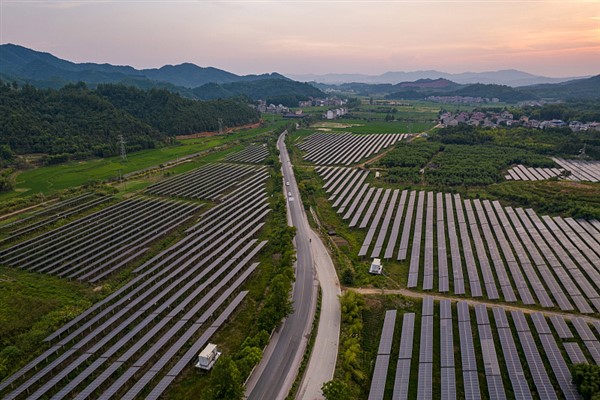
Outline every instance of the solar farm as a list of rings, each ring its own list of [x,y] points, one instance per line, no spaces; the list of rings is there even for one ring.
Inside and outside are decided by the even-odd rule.
[[[369,270],[368,263],[383,265],[383,276],[361,277],[361,283],[369,285],[348,290],[361,293],[373,309],[368,311],[361,339],[369,358],[363,365],[368,389],[360,391],[370,399],[582,399],[572,380],[571,366],[583,363],[600,364],[600,243],[600,224],[599,220],[543,214],[525,206],[511,206],[494,199],[467,196],[452,190],[422,187],[403,187],[385,179],[386,170],[376,163],[378,151],[360,153],[353,144],[345,148],[343,136],[315,133],[297,144],[298,154],[304,161],[305,178],[319,176],[316,207],[331,207],[333,212],[324,212],[326,230],[343,224],[342,237],[352,236],[343,242],[334,237],[331,242],[342,243],[341,251],[353,268]],[[530,168],[520,165],[508,170],[506,180],[536,180],[551,179],[596,182],[596,163],[554,158],[560,168]],[[389,309],[390,304],[405,303],[408,298],[417,305]],[[351,348],[342,348],[340,354],[342,361]]]
[[[396,143],[401,140],[405,140],[410,136],[407,134],[359,134],[344,133],[334,134],[314,133],[304,139],[302,143],[297,146],[305,152],[305,159],[320,165],[348,165],[356,163],[365,158],[367,158]]]
[[[508,180],[517,180],[532,181],[543,180],[557,177],[572,181],[579,181],[600,182],[600,162],[591,161],[571,160],[556,158],[552,160],[561,167],[559,168],[536,168],[526,167],[522,165],[518,165],[508,170],[505,178]]]
[[[41,273],[97,284],[131,264],[132,279],[45,338],[46,350],[0,384],[0,396],[5,399],[38,398],[63,399],[113,398],[124,399],[145,398],[156,399],[162,396],[172,382],[196,360],[198,354],[241,304],[248,293],[242,287],[259,265],[255,260],[267,242],[257,239],[270,209],[266,188],[269,172],[265,167],[226,163],[213,163],[159,182],[146,190],[146,194],[115,201],[109,196],[83,195],[48,207],[37,215],[37,224],[107,202],[113,203],[85,216],[17,243],[0,251],[0,261],[4,264]],[[181,238],[138,264],[132,264],[146,253],[153,243],[183,225],[185,229]],[[262,162],[267,149],[261,146],[232,155],[229,162]],[[10,227],[14,230],[7,240],[14,240],[23,232],[33,232],[40,227],[31,225],[25,219]]]
[[[382,258],[386,260],[409,261],[407,287],[513,302],[585,313],[600,312],[600,301],[596,283],[600,281],[600,221],[539,215],[531,209],[504,207],[497,201],[462,199],[459,194],[378,188],[364,181],[371,172],[354,168],[332,167],[316,167],[324,182],[323,187],[332,206],[350,228],[365,229],[366,236],[358,252],[359,257]]]
[[[444,399],[535,399],[580,399],[568,366],[580,363],[600,363],[600,323],[592,324],[580,317],[567,318],[557,315],[546,317],[540,312],[526,313],[520,311],[469,303],[465,301],[435,300],[431,297],[424,297],[420,312],[399,314],[396,310],[387,310],[380,330],[381,334],[368,397],[372,400],[387,398],[400,399],[416,398],[421,399],[439,398]]]

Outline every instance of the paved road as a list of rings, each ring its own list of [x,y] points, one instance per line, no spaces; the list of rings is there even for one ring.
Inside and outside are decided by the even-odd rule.
[[[261,362],[254,371],[246,385],[246,395],[248,399],[257,400],[272,400],[285,399],[297,375],[306,347],[315,312],[318,289],[315,275],[310,236],[312,232],[300,200],[299,191],[295,180],[287,151],[284,142],[285,131],[279,138],[277,144],[280,154],[284,179],[290,186],[284,186],[288,203],[288,211],[292,224],[297,228],[295,243],[297,251],[296,272],[293,294],[294,311],[273,336]]]
[[[338,351],[341,320],[341,311],[338,297],[341,293],[335,267],[325,246],[316,233],[311,230],[311,239],[312,251],[315,262],[316,270],[322,294],[320,315],[317,334],[308,365],[301,385],[296,397],[299,400],[311,400],[324,399],[321,389],[324,383],[333,379]]]

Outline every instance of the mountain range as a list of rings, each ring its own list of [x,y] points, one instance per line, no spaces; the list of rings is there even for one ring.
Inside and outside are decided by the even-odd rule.
[[[505,102],[515,102],[523,100],[550,99],[556,100],[594,98],[600,97],[600,76],[579,78],[550,78],[538,76],[515,70],[506,70],[489,72],[452,74],[437,71],[389,72],[377,76],[354,74],[300,75],[291,77],[305,81],[310,80],[311,84],[299,82],[276,72],[257,75],[239,75],[212,67],[202,67],[189,63],[170,65],[152,69],[136,69],[130,66],[117,66],[109,64],[77,63],[61,59],[49,53],[40,52],[13,44],[0,45],[0,80],[21,84],[26,83],[43,88],[60,88],[69,83],[83,82],[92,87],[105,83],[117,83],[144,89],[165,89],[191,99],[206,100],[242,96],[252,100],[265,100],[269,103],[297,106],[298,101],[310,98],[325,97],[325,90],[340,91],[368,96],[379,95],[395,99],[421,99],[431,96],[464,96],[497,98]],[[338,82],[334,83],[319,83],[315,81]]]
[[[337,74],[333,73],[320,75],[310,74],[295,74],[288,75],[290,78],[301,81],[308,81],[327,84],[358,83],[379,84],[395,84],[399,82],[415,81],[422,79],[436,79],[440,78],[463,84],[473,84],[477,83],[488,84],[497,84],[515,87],[542,84],[559,83],[575,79],[586,78],[588,76],[580,77],[574,77],[554,78],[534,75],[529,73],[513,69],[505,70],[482,72],[447,73],[434,70],[430,70],[406,72],[389,72],[379,75],[353,74]]]
[[[198,87],[208,83],[227,83],[268,79],[289,79],[278,73],[240,76],[226,71],[211,67],[200,67],[194,64],[186,63],[175,65],[166,65],[160,68],[139,70],[129,66],[117,66],[109,64],[85,63],[75,63],[61,59],[49,53],[37,51],[13,44],[0,45],[0,76],[7,80],[14,79],[37,83],[39,86],[59,87],[67,83],[82,81],[90,84],[107,83],[121,83],[125,81],[140,81],[148,84],[153,82],[173,85],[189,89]]]

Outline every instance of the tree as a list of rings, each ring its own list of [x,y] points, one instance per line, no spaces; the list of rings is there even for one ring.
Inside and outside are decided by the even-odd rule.
[[[577,364],[573,366],[572,371],[573,382],[576,386],[579,392],[585,400],[594,400],[600,397],[600,366],[588,364]]]
[[[231,358],[225,356],[221,356],[213,368],[210,377],[210,399],[239,400],[243,399],[243,384],[241,375],[236,364]]]
[[[1,145],[0,146],[0,165],[4,162],[9,162],[13,161],[14,157],[14,154],[11,149],[9,145],[5,144]]]
[[[324,397],[328,400],[345,400],[350,398],[350,390],[348,386],[345,382],[340,380],[334,379],[323,384],[322,390]]]

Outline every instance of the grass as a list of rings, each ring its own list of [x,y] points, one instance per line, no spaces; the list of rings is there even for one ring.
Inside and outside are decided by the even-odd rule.
[[[63,324],[83,311],[105,294],[101,291],[95,291],[86,285],[76,282],[67,281],[59,278],[0,266],[0,380],[17,370],[32,358],[43,351],[48,346],[42,342],[45,337]]]
[[[17,175],[15,191],[0,194],[0,201],[6,200],[17,197],[26,197],[36,193],[52,194],[58,191],[96,181],[100,181],[117,178],[121,174],[129,173],[153,166],[191,154],[220,146],[232,146],[240,142],[247,142],[263,137],[282,123],[278,122],[260,128],[244,130],[226,135],[192,139],[180,140],[181,144],[156,149],[144,150],[128,154],[126,162],[122,162],[120,157],[114,157],[81,161],[74,161],[59,165],[39,167],[21,172]]]

